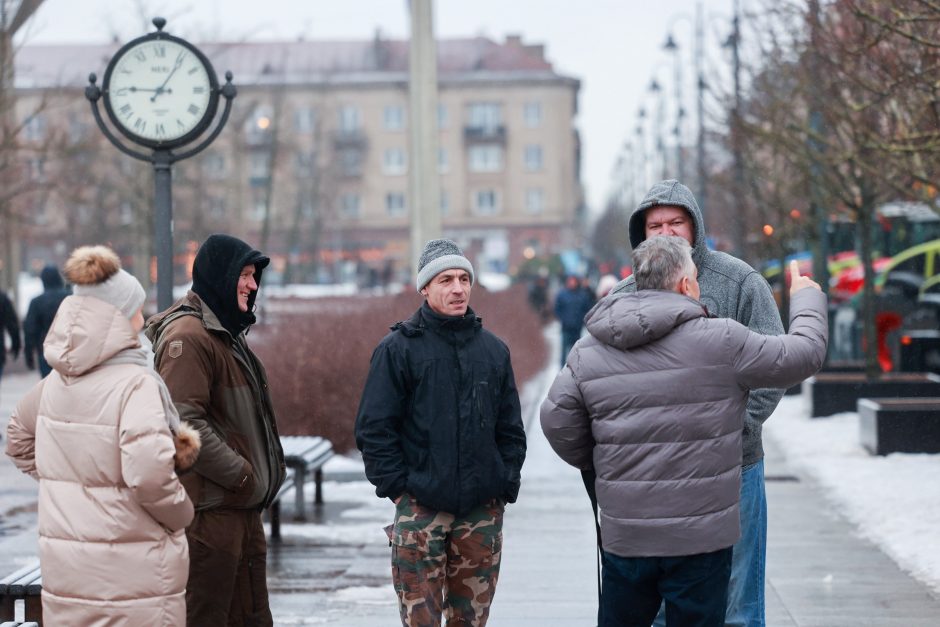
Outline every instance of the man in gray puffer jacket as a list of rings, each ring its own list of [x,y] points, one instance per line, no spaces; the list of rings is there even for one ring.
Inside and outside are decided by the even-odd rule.
[[[817,285],[792,266],[790,334],[772,337],[755,333],[733,320],[711,318],[699,298],[698,274],[686,242],[678,237],[654,237],[639,245],[633,253],[637,292],[613,295],[599,302],[585,318],[589,335],[578,341],[541,407],[541,425],[550,444],[563,460],[580,469],[597,471],[595,486],[600,513],[603,581],[598,623],[603,626],[649,625],[665,599],[667,624],[719,626],[724,624],[733,545],[739,538],[740,455],[744,412],[749,390],[769,386],[790,386],[816,372],[825,358],[828,334],[826,299]]]
[[[746,262],[725,253],[707,249],[703,217],[691,191],[677,180],[666,180],[654,185],[631,215],[629,222],[630,243],[634,249],[648,238],[657,235],[678,235],[690,243],[701,289],[700,300],[714,317],[734,319],[758,334],[779,335],[784,332],[778,308],[766,280]],[[765,623],[764,585],[766,556],[767,506],[764,479],[762,425],[771,415],[784,393],[784,389],[759,389],[751,392],[747,403],[742,437],[741,538],[734,549],[726,624],[730,627],[763,627]],[[616,286],[612,293],[636,291],[632,275]],[[664,624],[661,612],[656,624]]]

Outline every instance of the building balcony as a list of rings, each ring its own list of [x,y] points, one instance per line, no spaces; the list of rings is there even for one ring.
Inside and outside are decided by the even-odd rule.
[[[339,149],[346,148],[354,148],[365,149],[367,146],[367,139],[365,134],[360,130],[336,130],[333,135],[333,142],[335,147]]]
[[[464,140],[468,143],[495,143],[506,144],[506,127],[502,125],[496,126],[464,126]]]

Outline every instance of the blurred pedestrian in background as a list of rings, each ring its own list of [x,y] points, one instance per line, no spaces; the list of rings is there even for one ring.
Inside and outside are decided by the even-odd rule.
[[[0,378],[2,378],[7,353],[5,332],[8,337],[9,335],[10,347],[9,351],[14,361],[17,357],[21,348],[20,328],[17,314],[13,304],[3,291],[0,291],[0,328],[0,362]]]
[[[195,519],[187,529],[191,558],[187,598],[187,624],[191,627],[238,625],[269,626],[273,624],[266,579],[267,548],[261,513],[272,503],[285,477],[285,464],[264,367],[246,343],[246,332],[256,321],[254,306],[263,271],[269,265],[269,258],[235,237],[214,233],[200,247],[194,259],[192,288],[183,298],[147,321],[147,335],[152,341],[157,371],[164,377],[180,417],[192,423],[202,436],[203,449],[193,471],[182,479],[196,507]]]
[[[556,297],[554,307],[555,316],[559,320],[561,327],[561,367],[564,367],[570,349],[579,338],[583,329],[584,317],[593,305],[593,297],[584,290],[577,276],[569,275],[566,279],[564,287],[560,290]]]
[[[653,237],[633,250],[636,292],[609,296],[593,309],[587,320],[588,335],[576,344],[566,367],[557,375],[541,408],[541,423],[549,443],[562,459],[579,469],[596,473],[594,491],[600,516],[603,580],[598,623],[603,627],[649,626],[665,600],[666,625],[717,627],[724,625],[733,546],[740,536],[741,438],[748,390],[765,386],[791,386],[816,372],[825,358],[828,334],[826,297],[812,280],[800,276],[795,261],[791,268],[792,301],[790,335],[762,336],[732,320],[711,318],[698,299],[700,291],[688,243],[680,237]]]
[[[441,626],[443,615],[448,625],[484,626],[487,622],[501,564],[502,526],[505,504],[516,502],[527,445],[508,347],[484,327],[468,303],[474,280],[473,266],[454,242],[444,239],[429,240],[419,260],[416,287],[426,300],[409,320],[395,324],[373,353],[356,420],[356,439],[369,480],[376,486],[377,497],[392,499],[396,507],[395,522],[386,529],[392,548],[392,573],[404,627]]]
[[[631,245],[634,249],[647,239],[659,235],[674,235],[684,238],[692,247],[692,257],[698,270],[698,280],[701,287],[700,300],[714,316],[733,319],[755,332],[767,335],[783,335],[783,325],[770,287],[760,273],[743,261],[725,253],[708,249],[702,214],[689,188],[675,180],[665,180],[654,185],[629,217],[628,228]],[[734,548],[727,620],[733,626],[763,626],[765,622],[764,588],[766,561],[767,514],[762,443],[762,424],[773,413],[785,390],[765,388],[752,391],[748,397],[742,437],[741,538]],[[620,283],[612,292],[635,291],[635,277],[631,276]],[[657,625],[665,624],[662,612],[657,619]]]
[[[42,585],[43,622],[47,625],[142,625],[177,627],[185,622],[185,591],[189,560],[184,528],[193,518],[193,506],[173,469],[190,467],[198,454],[198,435],[181,423],[162,380],[150,367],[139,338],[145,294],[138,280],[121,269],[117,254],[103,246],[76,248],[65,266],[66,276],[75,286],[75,294],[64,299],[45,341],[45,353],[54,372],[36,384],[17,405],[9,421],[6,453],[21,470],[39,480],[38,526]]]
[[[50,373],[51,369],[43,354],[43,343],[61,302],[70,294],[70,290],[64,285],[57,267],[53,265],[46,265],[41,271],[40,276],[44,289],[43,293],[33,298],[29,305],[23,326],[24,344],[24,357],[27,367],[31,370],[38,364],[41,377],[45,377]]]

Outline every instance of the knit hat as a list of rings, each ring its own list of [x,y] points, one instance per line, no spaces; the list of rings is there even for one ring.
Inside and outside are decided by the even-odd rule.
[[[450,269],[461,269],[467,271],[470,277],[471,286],[474,282],[474,273],[471,263],[463,254],[459,247],[452,241],[448,239],[435,239],[427,242],[419,259],[416,286],[419,293],[438,273]]]
[[[146,297],[145,292],[139,281],[121,268],[120,260],[114,251],[107,246],[80,246],[71,255],[64,267],[65,276],[74,286],[73,293],[77,296],[91,296],[117,307],[126,318],[131,319],[141,309]]]

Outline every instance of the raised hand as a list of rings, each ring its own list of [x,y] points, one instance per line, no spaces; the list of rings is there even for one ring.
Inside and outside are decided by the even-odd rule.
[[[797,261],[794,260],[790,262],[790,273],[791,277],[790,294],[791,297],[797,292],[803,289],[810,288],[814,288],[821,291],[820,285],[808,277],[801,275],[799,269]]]

